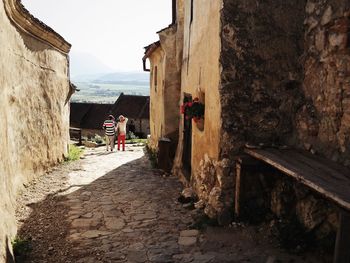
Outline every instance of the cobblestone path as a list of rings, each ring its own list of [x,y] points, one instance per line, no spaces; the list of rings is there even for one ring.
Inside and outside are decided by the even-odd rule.
[[[176,177],[163,177],[160,172],[151,168],[140,147],[129,147],[126,152],[106,153],[103,149],[89,150],[83,160],[65,177],[66,183],[64,187],[44,200],[32,205],[33,211],[28,220],[22,223],[22,235],[32,239],[33,251],[27,262],[68,262],[89,263],[112,262],[156,262],[160,263],[173,262],[193,262],[197,263],[216,262],[273,262],[312,262],[288,255],[274,247],[256,228],[228,228],[210,227],[199,231],[193,228],[193,218],[197,211],[185,209],[177,200],[182,188]]]

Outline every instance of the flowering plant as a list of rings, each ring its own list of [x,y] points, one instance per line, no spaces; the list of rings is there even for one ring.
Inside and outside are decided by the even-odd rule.
[[[194,122],[198,122],[199,121],[203,118],[204,114],[204,108],[205,110],[204,104],[200,102],[198,98],[197,97],[192,100],[188,99],[185,98],[184,102],[181,106],[181,114],[185,114],[184,115],[187,120],[192,118]]]

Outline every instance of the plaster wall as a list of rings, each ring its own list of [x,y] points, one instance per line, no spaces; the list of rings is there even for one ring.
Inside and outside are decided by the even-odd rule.
[[[219,89],[220,81],[220,69],[219,58],[221,45],[219,40],[220,32],[220,12],[222,1],[211,1],[207,0],[203,1],[199,4],[194,1],[193,12],[193,18],[191,22],[191,1],[184,1],[184,38],[182,68],[181,79],[181,99],[183,99],[185,93],[191,94],[193,98],[198,97],[205,105],[205,126],[203,131],[200,131],[194,124],[192,134],[192,167],[198,167],[205,154],[214,159],[218,159],[219,155],[220,128],[221,124],[220,111]],[[176,158],[175,169],[181,169],[181,159],[183,147],[182,142],[183,138],[182,134],[183,126],[183,116],[181,116],[179,138],[179,146]],[[191,173],[197,173],[194,169]]]
[[[150,122],[149,124],[151,136],[150,141],[150,145],[153,149],[157,149],[158,145],[158,141],[164,134],[164,87],[165,83],[164,76],[164,70],[165,56],[164,52],[160,46],[150,55],[149,59],[151,64],[150,84]],[[154,72],[157,67],[157,74]],[[154,80],[157,75],[157,81]]]
[[[16,233],[15,206],[16,196],[26,182],[42,174],[45,170],[63,160],[63,156],[67,153],[67,147],[69,139],[69,106],[66,102],[69,93],[68,62],[67,55],[50,45],[27,33],[9,19],[5,10],[5,5],[10,1],[0,1],[0,95],[0,191],[1,195],[0,204],[0,263],[10,259],[10,242]]]
[[[262,3],[254,1],[237,0],[239,1],[225,0],[222,15],[222,24],[221,39],[223,47],[220,60],[223,67],[222,76],[222,83],[220,91],[221,96],[223,125],[221,147],[223,156],[233,156],[239,152],[246,143],[258,145],[262,143],[266,145],[291,144],[296,144],[294,121],[295,113],[303,102],[303,93],[302,89],[303,71],[302,64],[299,62],[304,50],[303,20],[306,0],[288,1],[266,1]]]
[[[179,40],[177,38],[177,28],[175,25],[171,25],[171,26],[164,30],[159,33],[160,42],[165,55],[164,65],[164,69],[166,73],[164,81],[163,99],[164,99],[163,105],[164,111],[164,137],[170,138],[174,142],[176,142],[175,145],[177,144],[179,124],[179,103],[180,99],[181,79],[181,68],[178,67],[178,63],[177,58],[178,56],[177,47],[180,47],[177,44]]]
[[[220,158],[221,126],[223,122],[221,115],[221,103],[220,98],[221,72],[222,68],[220,63],[221,45],[220,37],[221,29],[221,12],[223,1],[211,1],[207,0],[199,2],[193,0],[193,7],[190,0],[184,0],[183,47],[183,53],[181,79],[181,104],[185,95],[191,95],[193,98],[198,97],[200,101],[205,104],[204,124],[204,128],[192,122],[191,172],[189,179],[183,166],[184,136],[184,116],[181,116],[180,123],[179,140],[173,172],[179,176],[181,181],[187,186],[191,186],[202,203],[206,213],[212,217],[219,217],[221,221],[227,221],[230,219],[225,215],[229,214],[226,203],[233,202],[225,198],[232,198],[232,182],[226,179],[230,175],[229,162]],[[226,192],[226,188],[231,188]]]

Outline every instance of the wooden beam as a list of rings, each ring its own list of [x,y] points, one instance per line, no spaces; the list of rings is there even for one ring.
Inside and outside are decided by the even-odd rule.
[[[350,261],[350,214],[348,211],[342,210],[340,212],[340,219],[339,228],[337,234],[334,257],[334,263],[349,263]]]
[[[238,161],[236,161],[236,176],[235,193],[235,217],[237,220],[240,216],[240,212],[241,194],[241,181],[242,183],[241,176],[241,169],[242,171],[241,163]]]

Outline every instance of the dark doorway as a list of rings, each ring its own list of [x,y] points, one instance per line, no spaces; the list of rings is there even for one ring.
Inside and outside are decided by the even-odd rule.
[[[184,132],[183,141],[183,152],[182,159],[184,174],[187,180],[190,180],[191,174],[191,161],[192,141],[192,119],[187,116],[185,110],[184,117],[184,127],[183,134]],[[188,94],[185,94],[184,98],[183,103],[190,102],[192,102],[192,96]]]

